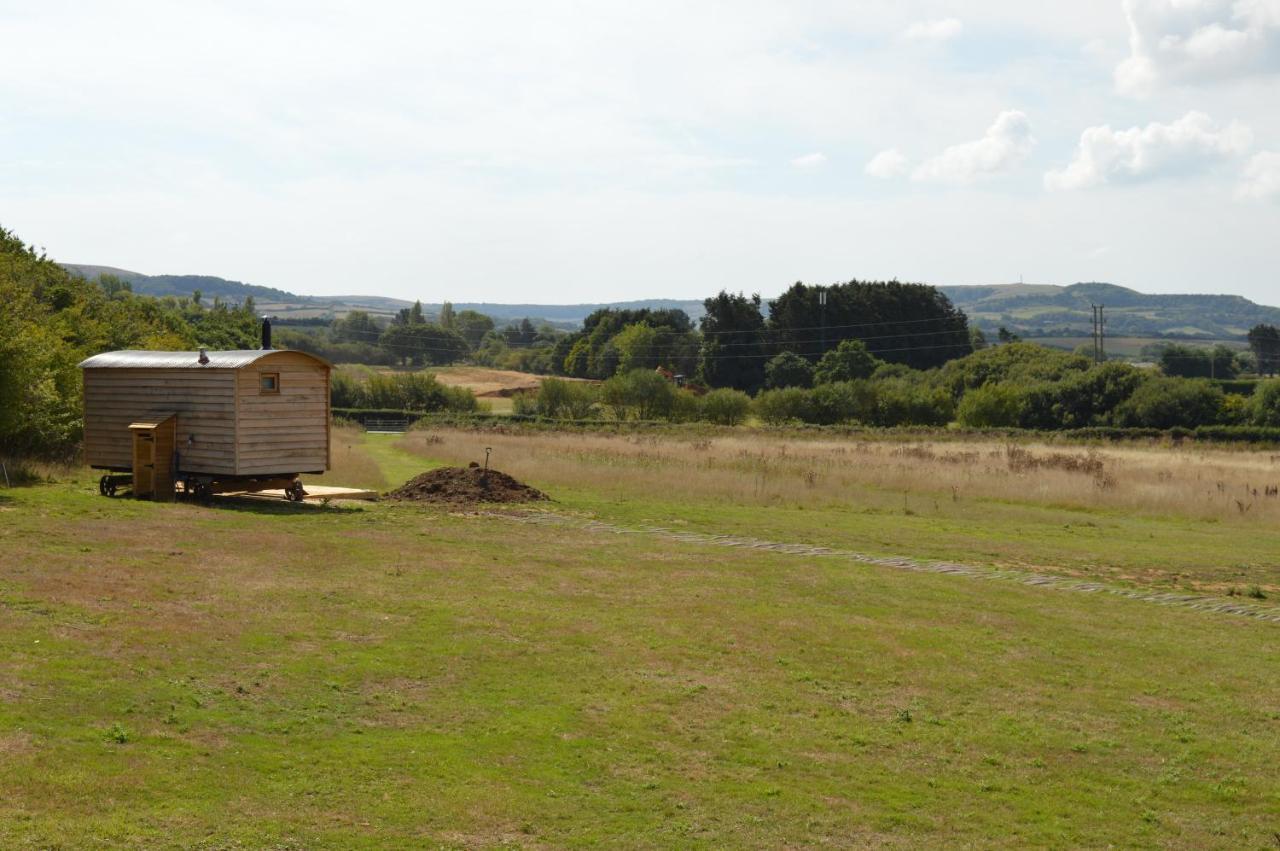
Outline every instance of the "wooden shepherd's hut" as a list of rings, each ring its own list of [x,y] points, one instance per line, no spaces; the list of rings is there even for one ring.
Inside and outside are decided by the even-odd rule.
[[[253,350],[196,352],[118,351],[91,356],[79,365],[84,371],[85,457],[92,468],[131,474],[135,497],[171,498],[177,482],[184,493],[202,496],[222,491],[296,487],[297,499],[304,495],[297,475],[324,473],[330,460],[329,363],[300,351]],[[105,475],[101,484],[104,493],[114,493],[114,479]]]

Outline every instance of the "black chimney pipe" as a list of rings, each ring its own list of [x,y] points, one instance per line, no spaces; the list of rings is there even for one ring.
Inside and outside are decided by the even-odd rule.
[[[264,350],[272,350],[271,333],[271,325],[269,317],[263,317],[262,328],[262,343],[261,348]]]

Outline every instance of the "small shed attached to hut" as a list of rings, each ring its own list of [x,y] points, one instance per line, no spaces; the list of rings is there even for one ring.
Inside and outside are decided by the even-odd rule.
[[[330,364],[303,352],[264,350],[195,352],[119,351],[92,356],[79,365],[84,371],[85,457],[91,467],[132,474],[136,495],[171,496],[175,480],[188,492],[217,492],[215,485],[273,481],[276,488],[304,473],[318,474],[328,470],[330,455]]]

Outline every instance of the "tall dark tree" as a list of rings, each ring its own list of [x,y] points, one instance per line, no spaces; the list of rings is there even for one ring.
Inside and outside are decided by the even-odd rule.
[[[1239,374],[1239,365],[1236,353],[1226,346],[1219,344],[1211,349],[1203,347],[1175,344],[1169,344],[1162,348],[1159,358],[1160,366],[1165,375],[1178,377],[1197,378],[1233,379]]]
[[[472,348],[477,347],[486,335],[495,328],[492,318],[473,310],[462,310],[453,317],[452,326],[443,326],[458,332]]]
[[[814,361],[846,339],[861,339],[873,355],[887,362],[902,363],[917,369],[932,368],[973,351],[965,313],[955,308],[947,296],[932,286],[895,282],[866,282],[855,280],[826,287],[816,287],[797,282],[770,305],[769,327],[775,347],[794,351]]]
[[[1280,369],[1280,329],[1273,325],[1260,324],[1251,329],[1248,334],[1248,342],[1257,362],[1257,370],[1260,375],[1274,376]]]
[[[410,365],[451,363],[463,357],[467,351],[466,341],[455,332],[433,324],[397,324],[387,327],[379,339],[379,345],[385,349],[402,362]]]
[[[713,387],[729,387],[754,393],[764,385],[767,354],[765,321],[761,309],[761,297],[757,293],[749,297],[741,293],[733,294],[723,290],[714,297],[704,300],[705,313],[700,324],[703,335],[700,370],[703,381]]]
[[[381,332],[380,328],[370,315],[366,311],[353,310],[344,317],[333,321],[330,327],[333,339],[339,342],[351,342],[371,344],[376,342]]]

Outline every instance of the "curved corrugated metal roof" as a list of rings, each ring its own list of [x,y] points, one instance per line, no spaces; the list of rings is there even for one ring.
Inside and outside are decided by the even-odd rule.
[[[77,365],[81,368],[147,368],[234,369],[248,366],[267,356],[281,353],[285,350],[253,350],[207,351],[208,363],[204,364],[199,363],[199,352],[126,350],[98,354],[88,358]],[[290,353],[304,355],[325,366],[330,366],[325,360],[309,353],[290,351]]]

